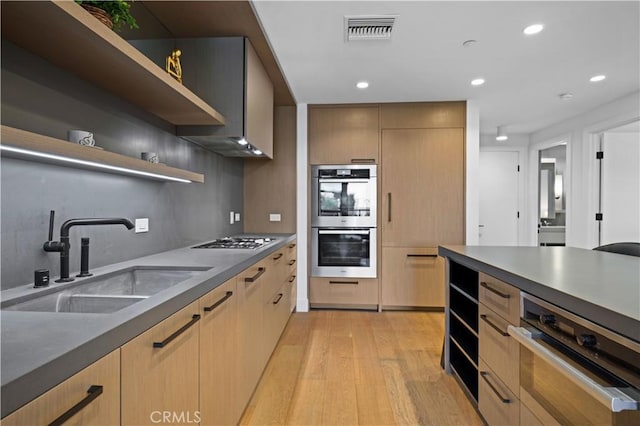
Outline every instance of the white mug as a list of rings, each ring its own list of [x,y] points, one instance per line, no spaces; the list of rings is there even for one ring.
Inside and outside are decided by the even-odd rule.
[[[95,144],[93,133],[87,131],[79,130],[68,130],[68,140],[75,143],[86,146],[94,146]]]

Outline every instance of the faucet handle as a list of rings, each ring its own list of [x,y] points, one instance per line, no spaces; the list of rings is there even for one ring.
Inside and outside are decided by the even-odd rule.
[[[53,239],[54,217],[55,219],[55,210],[51,210],[50,213],[49,228],[48,241],[52,241]]]

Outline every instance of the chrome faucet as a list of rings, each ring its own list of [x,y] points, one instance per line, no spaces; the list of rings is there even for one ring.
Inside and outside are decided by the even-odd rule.
[[[64,222],[60,229],[60,241],[52,241],[53,237],[53,230],[55,211],[50,210],[49,239],[43,245],[44,251],[51,252],[60,252],[60,278],[54,282],[69,282],[75,279],[69,277],[69,255],[70,251],[69,234],[70,228],[74,226],[107,225],[124,225],[130,230],[134,228],[134,224],[129,220],[125,218],[86,218],[70,219]]]

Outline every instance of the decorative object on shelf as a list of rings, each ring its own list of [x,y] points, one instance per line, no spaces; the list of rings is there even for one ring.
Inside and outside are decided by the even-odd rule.
[[[180,61],[181,51],[182,50],[176,49],[170,53],[172,54],[166,57],[166,69],[167,73],[171,76],[177,81],[182,84],[182,70]]]
[[[74,0],[106,26],[118,32],[123,24],[128,24],[131,29],[137,29],[138,27],[137,22],[130,12],[130,2],[123,0],[104,1],[88,0]]]
[[[141,159],[155,164],[159,163],[159,158],[156,152],[142,152],[141,155]]]
[[[68,140],[71,142],[76,143],[80,145],[87,146],[91,146],[91,147],[95,146],[95,142],[93,133],[87,131],[81,130],[68,130]]]

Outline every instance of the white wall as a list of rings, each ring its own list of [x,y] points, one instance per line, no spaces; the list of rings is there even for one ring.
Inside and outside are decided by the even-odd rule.
[[[465,245],[478,245],[479,215],[479,154],[480,136],[479,129],[480,125],[479,118],[479,110],[474,101],[467,101],[466,126],[466,146],[465,199]]]
[[[519,245],[536,245],[537,241],[531,241],[530,234],[527,230],[530,225],[530,220],[527,207],[527,199],[528,193],[527,178],[529,171],[529,163],[528,159],[529,151],[529,134],[509,134],[509,140],[502,142],[495,140],[495,135],[486,135],[484,134],[480,136],[480,151],[517,151],[519,155],[520,171],[518,182],[518,208],[520,212],[520,217],[518,227],[518,231]]]
[[[635,92],[610,103],[601,106],[593,110],[573,118],[538,131],[530,135],[530,142],[531,146],[556,139],[564,139],[568,134],[568,156],[567,160],[570,167],[569,176],[564,179],[568,185],[567,226],[566,245],[591,249],[597,245],[597,229],[595,218],[597,203],[597,182],[595,153],[596,149],[595,136],[600,132],[636,120],[640,117],[640,92]],[[528,194],[530,202],[532,194]]]
[[[297,263],[297,301],[296,308],[298,312],[309,312],[308,290],[308,268],[307,264],[309,248],[307,227],[308,171],[307,116],[307,104],[297,104],[297,145],[296,160],[297,170],[296,174],[297,186],[296,194],[297,210],[296,229],[298,250]]]

